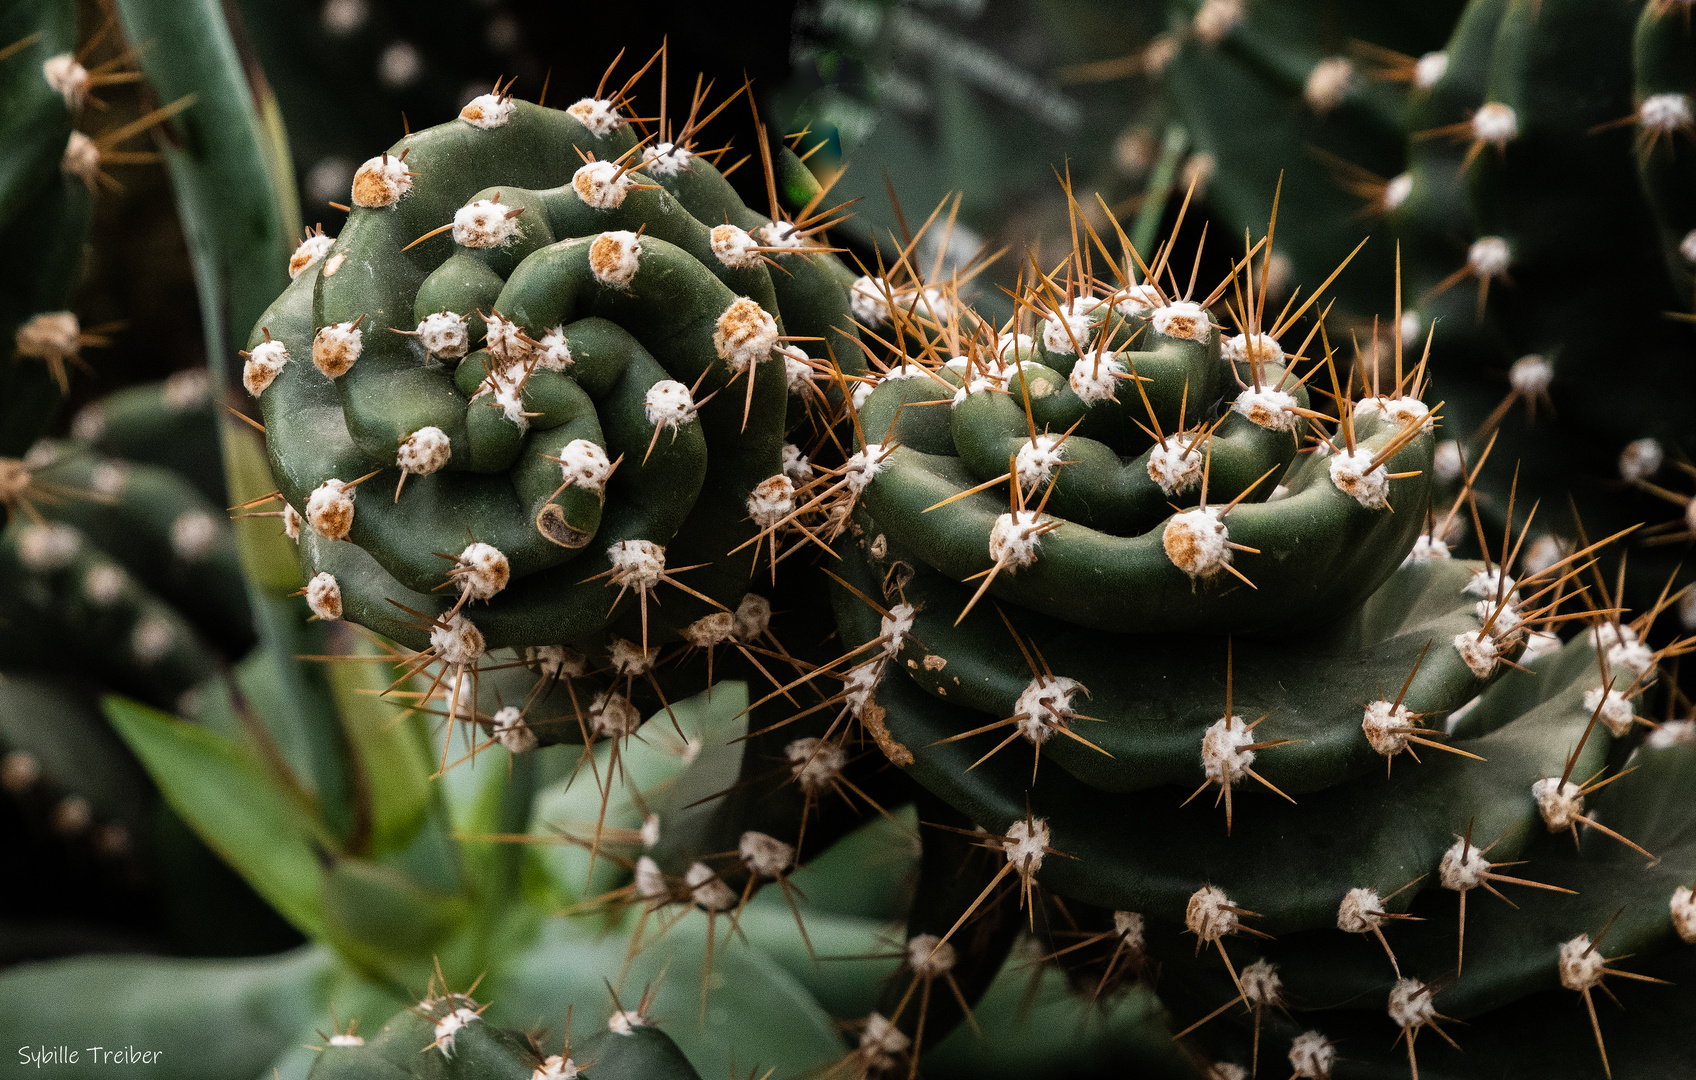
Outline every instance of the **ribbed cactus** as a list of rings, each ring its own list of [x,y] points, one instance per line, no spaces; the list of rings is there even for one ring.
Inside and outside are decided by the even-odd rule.
[[[1125,246],[1113,257],[1080,221],[1080,245],[1056,275],[1034,269],[1011,326],[953,322],[935,346],[894,358],[858,412],[866,471],[850,528],[837,543],[845,702],[895,763],[977,825],[1062,962],[1106,982],[1158,960],[1162,997],[1183,1021],[1229,1013],[1244,1022],[1240,1047],[1222,1022],[1195,1025],[1197,1058],[1254,1067],[1262,1037],[1303,1077],[1328,1076],[1340,1052],[1360,1061],[1381,1054],[1376,1038],[1333,1049],[1327,1024],[1360,1026],[1345,1010],[1385,1009],[1406,1040],[1448,1016],[1488,1025],[1488,1011],[1534,990],[1565,986],[1589,998],[1603,975],[1600,956],[1653,953],[1690,927],[1691,834],[1670,793],[1696,763],[1675,724],[1644,739],[1638,694],[1655,680],[1656,656],[1640,640],[1652,615],[1632,623],[1561,597],[1594,547],[1524,574],[1520,533],[1485,545],[1488,564],[1451,559],[1427,516],[1436,418],[1421,400],[1428,364],[1397,353],[1382,384],[1339,373],[1324,330],[1293,336],[1302,303],[1273,326],[1259,321],[1260,297],[1239,278],[1204,298]],[[1594,624],[1564,643],[1553,631],[1582,618]],[[1471,896],[1479,888],[1505,896],[1522,910]]]

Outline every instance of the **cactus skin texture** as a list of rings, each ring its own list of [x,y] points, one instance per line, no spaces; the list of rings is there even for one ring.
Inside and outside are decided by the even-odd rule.
[[[1390,307],[1388,266],[1399,251],[1407,315],[1400,333],[1416,344],[1434,334],[1434,390],[1451,422],[1443,440],[1475,463],[1494,436],[1496,459],[1519,463],[1521,490],[1572,497],[1591,537],[1639,524],[1650,526],[1632,540],[1624,604],[1646,612],[1679,569],[1689,535],[1689,479],[1676,463],[1689,458],[1693,292],[1690,189],[1693,38],[1687,4],[1654,2],[1599,11],[1584,3],[1490,0],[1432,5],[1335,5],[1337,40],[1361,44],[1327,51],[1310,31],[1319,7],[1297,0],[1239,4],[1223,35],[1203,35],[1199,3],[1168,4],[1181,45],[1165,74],[1169,108],[1218,164],[1208,201],[1237,229],[1265,220],[1268,191],[1284,175],[1278,249],[1298,280],[1313,280],[1370,232],[1363,260],[1380,269],[1342,285],[1333,319],[1370,341],[1372,316]],[[1479,480],[1483,520],[1496,530],[1507,504],[1508,472],[1497,468]],[[1564,510],[1534,526],[1527,545],[1583,542]],[[1375,357],[1387,357],[1394,327],[1383,326]],[[1457,485],[1452,463],[1441,474],[1445,496]],[[1696,624],[1696,605],[1680,609],[1687,630]]]
[[[1425,362],[1344,391],[1318,330],[1298,351],[1291,319],[1267,330],[1259,357],[1243,358],[1261,328],[1249,283],[1227,283],[1208,298],[1241,336],[1195,343],[1188,308],[1121,269],[1144,261],[1126,250],[1108,282],[1090,274],[1081,244],[1061,272],[1028,291],[1013,326],[985,327],[967,312],[945,328],[961,357],[945,366],[927,349],[892,357],[858,413],[864,455],[880,457],[836,543],[834,604],[857,696],[848,705],[895,764],[975,825],[1006,861],[979,901],[1024,904],[1058,962],[1098,995],[1149,969],[1201,1074],[1221,1064],[1280,1071],[1286,1050],[1298,1076],[1329,1076],[1339,1032],[1384,1031],[1349,1039],[1350,1069],[1433,1074],[1465,1062],[1437,1038],[1385,1053],[1400,1024],[1405,1041],[1452,1018],[1486,1029],[1509,1003],[1562,993],[1583,1017],[1604,957],[1632,954],[1621,981],[1659,952],[1673,963],[1692,937],[1686,879],[1696,877],[1696,834],[1672,793],[1696,768],[1688,725],[1639,722],[1659,656],[1640,640],[1653,616],[1621,625],[1573,600],[1547,604],[1576,559],[1531,573],[1450,557],[1427,513],[1438,419],[1421,403]],[[1188,418],[1211,417],[1193,476],[1124,514],[1125,492],[1161,479],[1185,394]],[[1601,1074],[1618,1042],[1605,1016],[1571,1075]],[[1224,526],[1212,548],[1170,541],[1201,513]],[[1493,1051],[1536,1036],[1519,1011],[1491,1036]],[[1028,329],[1035,361],[1015,371],[1007,336]],[[1108,365],[1119,375],[1114,398],[1093,387]],[[917,323],[884,331],[889,341],[924,335]],[[1562,947],[1593,968],[1575,976]],[[1488,883],[1518,908],[1476,891]],[[1471,1029],[1448,1030],[1464,1052]]]

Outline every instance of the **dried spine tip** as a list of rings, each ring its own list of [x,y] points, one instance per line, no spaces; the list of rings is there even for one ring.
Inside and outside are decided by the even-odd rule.
[[[1173,564],[1192,578],[1209,578],[1223,571],[1232,560],[1232,553],[1228,545],[1228,532],[1217,507],[1204,507],[1174,515],[1167,521],[1162,538],[1163,548]]]
[[[714,346],[718,356],[727,362],[733,372],[741,372],[751,364],[768,359],[778,340],[778,329],[775,319],[752,299],[743,296],[733,301],[718,318],[713,337]]]
[[[590,244],[589,257],[590,268],[596,279],[608,287],[623,289],[629,286],[639,267],[641,244],[638,235],[625,229],[600,233]]]
[[[795,847],[765,833],[751,830],[741,834],[738,846],[738,856],[745,867],[754,875],[775,878],[787,872],[794,865]]]
[[[332,379],[340,377],[349,371],[362,353],[363,335],[356,320],[321,327],[315,334],[312,349],[313,363],[324,375]]]
[[[1044,818],[1028,817],[1013,822],[1006,832],[1002,846],[1009,864],[1023,877],[1028,878],[1039,870],[1049,847],[1050,831]]]
[[[69,52],[50,57],[42,65],[43,76],[50,89],[61,95],[68,110],[74,112],[80,109],[86,100],[89,92],[91,77],[87,69]]]
[[[1675,889],[1669,903],[1673,927],[1681,939],[1688,943],[1696,943],[1696,893],[1690,888],[1681,886]]]
[[[510,563],[504,553],[488,543],[474,542],[462,550],[451,573],[467,600],[487,600],[505,588],[511,577]]]
[[[305,237],[292,254],[289,261],[289,270],[291,278],[296,277],[325,256],[334,244],[334,238],[322,233],[313,233]]]
[[[585,439],[574,439],[559,451],[559,459],[563,482],[568,486],[579,486],[598,493],[602,493],[612,472],[612,464],[604,449],[595,442]]]
[[[1386,913],[1376,889],[1368,887],[1358,887],[1349,890],[1338,908],[1337,923],[1338,929],[1344,932],[1362,934],[1370,932],[1382,924]]]
[[[80,323],[74,313],[67,311],[38,313],[19,326],[15,334],[14,345],[19,356],[51,362],[74,358],[80,355],[81,339]]]
[[[697,418],[697,407],[687,386],[675,380],[666,379],[654,383],[645,394],[645,415],[648,422],[657,428],[662,427],[670,428],[675,432],[680,425],[691,422]]]
[[[1185,922],[1188,930],[1196,935],[1202,943],[1212,943],[1237,932],[1240,926],[1237,910],[1223,891],[1215,886],[1207,885],[1197,890],[1189,899],[1186,906]]]
[[[457,666],[473,664],[485,654],[485,642],[482,634],[464,614],[456,614],[444,624],[440,623],[431,624],[430,643],[438,658],[450,665]]]
[[[1634,712],[1631,700],[1620,690],[1596,687],[1585,692],[1584,707],[1593,714],[1599,712],[1599,719],[1615,738],[1623,737],[1630,732],[1634,724]]]
[[[1346,99],[1354,80],[1355,72],[1353,63],[1344,57],[1329,57],[1319,61],[1310,70],[1304,86],[1304,99],[1315,112],[1322,114],[1332,111]]]
[[[493,715],[490,729],[492,737],[501,745],[514,754],[524,753],[536,748],[538,744],[537,737],[525,721],[521,710],[514,706],[504,706]]]
[[[415,431],[402,440],[397,450],[396,464],[404,473],[416,475],[430,475],[440,470],[451,459],[451,446],[449,438],[441,429],[433,426],[426,426]]]
[[[354,205],[369,208],[380,208],[393,206],[412,189],[413,181],[402,161],[385,153],[364,162],[355,173],[351,195]]]
[[[600,210],[611,210],[621,206],[634,182],[632,175],[613,161],[590,161],[577,170],[572,179],[571,186],[580,199],[589,207]]]
[[[690,891],[691,901],[704,911],[714,912],[733,907],[737,904],[737,895],[711,867],[697,860],[686,869],[684,880]]]
[[[632,735],[641,725],[641,714],[628,698],[614,690],[608,690],[597,694],[592,701],[589,710],[589,729],[596,737],[617,738]]]
[[[282,341],[273,339],[262,342],[246,354],[242,375],[243,387],[254,397],[260,396],[272,383],[288,361],[288,352]]]
[[[1211,328],[1206,311],[1198,304],[1188,301],[1177,301],[1153,311],[1152,319],[1153,328],[1157,333],[1169,337],[1192,340],[1204,345],[1210,340]]]
[[[1069,376],[1069,383],[1075,395],[1086,405],[1093,405],[1103,401],[1115,399],[1118,376],[1126,373],[1128,367],[1110,351],[1101,350],[1089,355],[1081,357],[1074,363]]]
[[[460,119],[480,129],[491,129],[503,126],[510,121],[516,109],[516,104],[507,96],[491,93],[477,96],[463,106],[459,114]]]
[[[1019,510],[1013,514],[1002,514],[989,529],[989,557],[995,560],[997,566],[1006,566],[1008,574],[1036,562],[1036,551],[1043,542],[1043,532],[1048,531],[1048,519],[1034,510]]]
[[[795,509],[794,496],[795,490],[793,482],[785,475],[780,473],[763,480],[752,490],[746,502],[749,515],[755,525],[762,529],[771,529],[781,522]]]
[[[1303,419],[1295,410],[1298,406],[1297,399],[1290,392],[1271,386],[1256,387],[1250,386],[1242,390],[1232,404],[1232,409],[1262,428],[1275,431],[1296,431]]]
[[[623,119],[612,101],[585,97],[568,107],[566,112],[596,136],[603,138],[623,125]]]
[[[452,235],[456,244],[466,248],[483,249],[507,246],[518,237],[520,228],[518,216],[511,211],[515,209],[484,198],[455,210],[452,226]]]
[[[710,234],[710,245],[715,256],[724,266],[735,269],[747,269],[758,265],[762,257],[758,242],[749,233],[737,226],[729,224],[714,226]]]
[[[1344,450],[1332,456],[1328,464],[1329,475],[1334,485],[1365,508],[1376,510],[1388,507],[1389,480],[1385,465],[1372,465],[1373,456],[1370,450],[1360,447],[1353,451]]]
[[[833,783],[847,762],[846,753],[839,745],[813,737],[805,737],[790,742],[785,748],[785,756],[790,764],[792,776],[806,793],[814,794]]]
[[[1453,646],[1474,675],[1481,679],[1487,677],[1496,669],[1501,653],[1501,647],[1496,638],[1481,631],[1468,631],[1453,637]]]
[[[1201,481],[1205,462],[1203,453],[1196,448],[1201,436],[1198,430],[1174,434],[1150,449],[1147,467],[1148,476],[1168,495],[1176,495],[1188,490]]]
[[[1294,1080],[1329,1080],[1336,1056],[1335,1048],[1323,1034],[1317,1031],[1309,1031],[1293,1039],[1289,1055],[1289,1060],[1294,1071]]]
[[[318,535],[330,540],[343,540],[349,535],[354,517],[354,499],[355,489],[338,479],[328,479],[313,491],[307,501],[305,516],[307,521]]]
[[[932,978],[943,975],[952,970],[958,960],[955,947],[932,934],[919,934],[909,939],[905,947],[906,961],[915,974],[921,978]]]

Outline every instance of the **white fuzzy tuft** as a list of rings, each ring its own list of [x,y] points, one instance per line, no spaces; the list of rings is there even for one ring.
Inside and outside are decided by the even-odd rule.
[[[302,518],[298,511],[285,501],[282,512],[282,521],[285,536],[291,540],[298,541],[302,522]]]
[[[918,934],[907,941],[905,948],[906,962],[917,977],[924,979],[933,978],[947,974],[953,969],[957,961],[957,953],[953,946],[932,934]]]
[[[737,895],[711,867],[697,860],[686,869],[684,880],[690,891],[690,898],[697,907],[705,911],[714,912],[734,907],[737,902]]]
[[[689,169],[693,156],[692,151],[669,142],[659,142],[643,149],[643,171],[660,176],[674,176]]]
[[[1050,839],[1050,831],[1044,818],[1030,817],[1015,821],[1009,827],[1002,843],[1003,849],[1009,863],[1022,877],[1028,878],[1039,870],[1047,853]]]
[[[1584,811],[1584,799],[1579,785],[1552,777],[1537,780],[1532,786],[1532,794],[1537,804],[1539,812],[1550,832],[1560,832],[1573,826]]]
[[[1064,461],[1063,437],[1046,433],[1035,436],[1018,449],[1015,459],[1015,467],[1021,487],[1028,490],[1035,488],[1047,481],[1054,471]]]
[[[1511,106],[1497,102],[1487,102],[1477,109],[1470,122],[1473,138],[1480,142],[1501,148],[1518,135],[1520,130],[1517,114]]]
[[[30,525],[23,530],[16,540],[19,558],[26,569],[38,573],[50,573],[66,566],[75,559],[82,546],[82,535],[72,527],[57,523]]]
[[[1075,714],[1071,707],[1073,694],[1087,692],[1081,684],[1070,678],[1059,676],[1044,676],[1032,680],[1016,699],[1013,715],[1015,730],[1033,744],[1042,745],[1057,731],[1066,728]]]
[[[1000,514],[991,529],[988,544],[990,557],[998,564],[1013,572],[1035,562],[1048,519],[1033,511]]]
[[[736,639],[745,643],[756,641],[769,631],[772,614],[772,609],[769,600],[757,594],[749,593],[744,595],[733,614],[734,626],[733,634]]]
[[[752,875],[775,878],[785,873],[795,864],[795,847],[765,833],[754,831],[745,831],[740,838],[738,846],[739,859]]]
[[[1370,703],[1365,708],[1362,726],[1367,739],[1373,750],[1385,756],[1394,756],[1407,748],[1408,737],[1415,725],[1412,714],[1406,707],[1386,700],[1378,700]]]
[[[790,765],[792,775],[804,792],[815,794],[832,785],[840,775],[848,756],[839,745],[813,737],[804,737],[790,742],[785,748],[785,756]]]
[[[1099,349],[1092,354],[1078,359],[1074,364],[1069,376],[1069,383],[1076,396],[1086,405],[1093,405],[1101,401],[1116,400],[1117,377],[1127,371],[1125,363],[1117,359],[1114,353]]]
[[[862,450],[850,457],[843,467],[842,475],[848,490],[856,496],[887,467],[887,459],[894,449],[878,443],[867,443]]]
[[[579,1066],[570,1058],[555,1054],[545,1058],[542,1063],[533,1070],[530,1080],[577,1080],[579,1073]]]
[[[1376,889],[1368,887],[1358,887],[1350,889],[1339,906],[1337,920],[1339,930],[1350,933],[1362,934],[1370,932],[1382,924],[1386,913]]]
[[[621,588],[632,588],[641,593],[655,588],[664,576],[666,567],[665,548],[648,540],[635,539],[616,542],[608,547],[607,556],[612,566],[608,584]]]
[[[642,724],[641,713],[625,695],[613,690],[599,692],[592,700],[588,712],[589,729],[594,736],[602,738],[621,738],[634,734]]]
[[[590,268],[596,279],[608,287],[623,289],[629,286],[639,267],[641,251],[641,242],[637,234],[626,230],[617,230],[600,234],[591,242],[589,256]]]
[[[434,1027],[435,1045],[444,1058],[452,1058],[454,1054],[454,1044],[457,1033],[469,1024],[479,1021],[480,1017],[476,1011],[465,1007],[459,1007],[437,1022]]]
[[[1582,933],[1561,944],[1558,963],[1559,974],[1563,986],[1574,991],[1583,991],[1600,984],[1606,972],[1605,960],[1588,935]]]
[[[1217,720],[1204,733],[1201,744],[1201,760],[1204,773],[1209,782],[1233,786],[1246,775],[1255,758],[1255,751],[1245,748],[1256,741],[1254,734],[1239,715]]]
[[[687,386],[678,381],[666,379],[658,381],[650,387],[645,396],[645,415],[648,422],[656,427],[666,427],[676,431],[680,425],[694,421],[697,415],[697,407]]]
[[[504,706],[492,716],[491,734],[495,741],[514,754],[524,753],[536,748],[538,744],[537,736],[525,721],[521,710],[514,706]]]
[[[1194,16],[1192,24],[1196,37],[1207,46],[1217,46],[1244,19],[1245,15],[1243,0],[1206,0]]]
[[[268,340],[257,345],[247,355],[242,374],[243,385],[252,396],[257,397],[274,381],[289,359],[287,349],[280,340]]]
[[[209,553],[219,536],[217,520],[203,511],[187,511],[174,518],[170,534],[170,542],[174,555],[183,562],[192,564],[200,561]]]
[[[1413,546],[1404,560],[1403,565],[1415,565],[1450,559],[1450,552],[1447,543],[1441,539],[1428,534],[1422,534],[1416,538]]]
[[[491,93],[477,96],[463,106],[459,114],[460,119],[475,127],[486,130],[500,127],[509,122],[516,109],[516,105],[510,98]]]
[[[1093,337],[1092,328],[1096,322],[1093,314],[1104,302],[1094,297],[1082,297],[1073,301],[1070,310],[1048,316],[1045,321],[1042,333],[1042,341],[1047,352],[1054,355],[1072,355],[1088,349]]]
[[[1334,110],[1345,100],[1355,80],[1355,68],[1351,61],[1343,57],[1330,57],[1318,61],[1310,70],[1304,85],[1303,96],[1307,103],[1316,113],[1324,114]]]
[[[344,540],[351,529],[354,516],[354,490],[338,478],[325,481],[308,496],[305,514],[306,520],[317,534],[329,540]]]
[[[585,674],[587,669],[586,658],[578,649],[565,646],[535,646],[524,649],[523,660],[545,678],[554,679],[579,677]]]
[[[1508,377],[1511,389],[1516,393],[1523,396],[1537,396],[1546,392],[1553,379],[1553,369],[1547,360],[1540,355],[1532,354],[1521,357],[1510,366]]]
[[[176,642],[176,631],[170,622],[159,616],[148,616],[139,621],[132,630],[130,644],[133,655],[142,666],[148,667],[158,662],[172,649]]]
[[[721,224],[711,229],[710,242],[713,253],[724,266],[735,269],[746,269],[759,265],[762,255],[758,250],[759,244],[748,232],[732,224]]]
[[[1202,451],[1196,448],[1201,432],[1197,430],[1177,433],[1150,449],[1147,467],[1148,476],[1169,496],[1180,494],[1197,485],[1201,480],[1205,461]]]
[[[882,671],[883,662],[881,658],[864,662],[850,669],[845,675],[842,696],[845,706],[856,720],[862,717],[866,705],[871,699]]]
[[[1244,997],[1250,1008],[1283,1007],[1283,986],[1275,964],[1263,959],[1258,960],[1244,968],[1240,974],[1240,980]]]
[[[741,297],[733,301],[719,317],[715,325],[713,340],[716,354],[727,363],[733,372],[741,372],[751,364],[768,359],[778,342],[778,328],[774,318],[752,299]]]
[[[1439,880],[1442,887],[1454,891],[1465,892],[1478,887],[1484,883],[1490,866],[1481,849],[1463,839],[1457,839],[1456,843],[1446,850],[1439,863]]]
[[[631,1035],[635,1029],[649,1026],[648,1019],[639,1012],[631,1010],[617,1011],[610,1017],[607,1024],[608,1030],[614,1034],[626,1036]]]
[[[88,96],[91,79],[90,73],[70,52],[49,57],[43,64],[43,76],[50,89],[61,96],[67,109],[73,112],[79,111]]]
[[[1681,886],[1676,888],[1670,900],[1669,906],[1674,929],[1684,942],[1696,944],[1696,895],[1691,888]]]
[[[1451,439],[1440,442],[1435,449],[1433,469],[1436,479],[1445,484],[1451,484],[1460,479],[1464,468],[1464,459],[1457,441]]]
[[[1187,901],[1185,919],[1186,927],[1204,943],[1212,943],[1237,932],[1240,926],[1238,912],[1223,890],[1209,884],[1197,890]]]
[[[431,475],[445,466],[451,457],[451,442],[445,432],[435,426],[425,426],[409,434],[398,446],[396,463],[403,473],[417,475]]]
[[[1494,636],[1478,631],[1468,631],[1453,637],[1453,646],[1476,677],[1485,679],[1496,669],[1502,649]]]
[[[1159,290],[1150,284],[1129,285],[1111,298],[1115,311],[1123,315],[1134,317],[1144,317],[1164,303]]]
[[[1336,1057],[1334,1045],[1319,1031],[1308,1031],[1295,1038],[1292,1042],[1288,1057],[1294,1073],[1292,1080],[1329,1080]]]
[[[1266,334],[1257,334],[1251,339],[1247,334],[1238,334],[1221,341],[1221,358],[1236,363],[1283,363],[1285,355],[1277,340]]]
[[[779,473],[764,480],[754,488],[748,497],[746,504],[751,520],[762,530],[774,528],[795,510],[795,488],[793,483],[786,475]]]
[[[1350,496],[1367,509],[1382,509],[1388,506],[1387,498],[1389,485],[1387,471],[1383,465],[1372,466],[1372,453],[1362,446],[1353,452],[1343,451],[1333,456],[1328,464],[1329,475],[1337,488]]]
[[[1159,334],[1169,337],[1192,340],[1204,345],[1210,340],[1211,328],[1206,311],[1198,304],[1187,301],[1176,301],[1154,311],[1152,317],[1153,328]]]
[[[863,275],[854,281],[850,288],[849,297],[851,312],[856,320],[870,328],[874,329],[887,322],[890,316],[890,296],[889,287],[885,279]]]
[[[510,212],[516,208],[488,200],[479,200],[456,210],[454,215],[452,233],[454,241],[462,247],[481,249],[504,247],[519,236],[519,216]]]
[[[1480,279],[1489,279],[1503,276],[1512,258],[1511,251],[1506,240],[1495,236],[1486,236],[1472,243],[1468,248],[1467,265],[1471,272]]]
[[[313,364],[327,377],[334,379],[344,375],[358,359],[362,351],[363,335],[355,320],[322,327],[315,332],[312,348]]]
[[[710,648],[733,639],[735,627],[735,617],[731,612],[718,611],[706,615],[683,627],[679,633],[688,644],[697,648]]]
[[[773,221],[756,228],[755,233],[764,247],[791,251],[800,250],[807,246],[807,239],[794,224],[782,221]]]
[[[519,323],[493,313],[485,317],[485,345],[500,367],[515,367],[527,361],[533,346]],[[491,376],[498,374],[492,371]]]
[[[566,112],[598,138],[603,138],[622,126],[624,120],[612,101],[585,97],[568,107]]]
[[[292,279],[322,259],[333,246],[335,238],[322,233],[310,233],[296,248],[289,259],[289,272]]]
[[[1432,51],[1422,55],[1416,63],[1414,73],[1414,83],[1418,88],[1428,90],[1444,77],[1449,67],[1449,58],[1447,53],[1442,51]]]
[[[1403,978],[1396,982],[1389,995],[1387,1011],[1391,1021],[1406,1030],[1418,1028],[1433,1021],[1437,1014],[1433,1002],[1435,992],[1429,985],[1417,979]]]
[[[1659,441],[1649,436],[1632,441],[1621,451],[1618,461],[1620,477],[1628,483],[1650,478],[1659,471],[1665,459],[1663,447]]]
[[[1681,129],[1689,129],[1692,125],[1692,107],[1690,98],[1683,93],[1669,92],[1650,95],[1643,100],[1637,109],[1637,121],[1644,130],[1653,134],[1670,134]]]
[[[353,205],[370,208],[381,208],[393,206],[412,189],[413,180],[402,160],[385,153],[367,160],[357,170],[352,183],[351,196]]]
[[[78,357],[81,345],[81,333],[79,321],[72,312],[62,311],[36,314],[20,326],[15,333],[14,343],[17,355],[51,362]]]
[[[1297,399],[1289,392],[1269,386],[1258,388],[1251,386],[1243,389],[1233,403],[1232,408],[1259,426],[1274,431],[1295,431],[1302,422],[1301,416],[1294,411],[1298,406]]]
[[[440,623],[432,624],[430,632],[430,642],[438,658],[451,666],[471,665],[481,658],[486,650],[484,636],[464,614],[456,614],[444,625]]]
[[[571,186],[583,203],[596,210],[611,210],[620,207],[635,181],[631,174],[612,161],[591,161],[579,168],[572,177]]]
[[[487,543],[473,542],[463,550],[456,561],[453,575],[463,595],[469,600],[487,600],[505,588],[511,577],[510,561],[499,549]]]
[[[1615,738],[1620,738],[1629,734],[1634,724],[1634,712],[1631,700],[1619,690],[1596,687],[1584,693],[1584,708],[1595,715],[1599,712],[1599,719]]]
[[[1216,507],[1207,507],[1175,514],[1167,521],[1162,538],[1163,548],[1173,564],[1193,578],[1208,578],[1222,572],[1232,560],[1232,553],[1228,545],[1228,531]]]
[[[579,486],[598,493],[602,493],[612,472],[612,464],[604,449],[599,445],[587,439],[574,439],[560,450],[559,457],[563,483],[567,486]]]
[[[532,370],[565,372],[575,363],[562,326],[555,326],[538,341],[533,352],[536,358]]]
[[[1390,179],[1386,184],[1381,200],[1382,208],[1387,211],[1394,211],[1407,201],[1413,192],[1414,178],[1410,173],[1403,172]]]
[[[911,1040],[890,1021],[877,1012],[873,1012],[867,1018],[865,1027],[860,1036],[858,1052],[865,1063],[869,1072],[882,1073],[891,1071],[896,1065],[896,1056],[906,1051]]]

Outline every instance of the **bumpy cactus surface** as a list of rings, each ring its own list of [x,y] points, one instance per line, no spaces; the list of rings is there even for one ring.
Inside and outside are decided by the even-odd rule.
[[[1636,716],[1658,658],[1642,641],[1653,612],[1633,623],[1562,596],[1595,547],[1522,573],[1521,533],[1485,547],[1486,563],[1452,560],[1427,509],[1438,420],[1421,400],[1427,367],[1397,353],[1383,383],[1341,376],[1322,328],[1298,344],[1295,313],[1266,326],[1252,284],[1230,281],[1204,300],[1125,245],[1114,258],[1081,221],[1079,247],[1055,275],[1036,269],[1011,326],[954,320],[931,346],[893,357],[859,411],[865,479],[836,550],[846,704],[895,763],[981,828],[980,840],[1006,860],[979,900],[1013,887],[1055,943],[1055,958],[1101,990],[1152,964],[1203,1070],[1225,1076],[1285,1050],[1298,1077],[1328,1076],[1341,1059],[1376,1060],[1378,1039],[1335,1048],[1327,1025],[1363,1026],[1348,1011],[1383,1009],[1406,1042],[1453,1017],[1487,1026],[1489,1011],[1533,991],[1564,987],[1589,1001],[1608,974],[1637,975],[1635,966],[1603,968],[1603,957],[1650,954],[1696,934],[1691,922],[1692,834],[1672,792],[1695,762],[1682,723],[1656,726]],[[1555,630],[1590,620],[1564,644]]]

